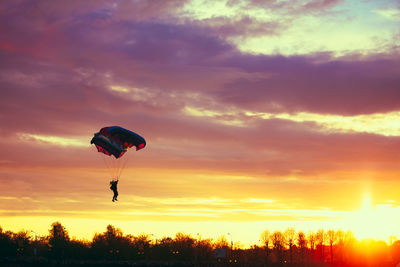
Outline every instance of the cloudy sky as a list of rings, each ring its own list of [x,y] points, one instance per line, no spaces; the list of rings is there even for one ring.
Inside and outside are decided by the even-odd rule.
[[[91,239],[95,231],[103,232],[108,222],[130,234],[149,233],[162,237],[181,232],[215,238],[228,233],[234,241],[257,243],[262,229],[281,230],[290,227],[305,231],[323,228],[353,230],[358,237],[384,238],[389,235],[397,235],[400,221],[400,29],[400,3],[395,0],[220,0],[137,0],[33,1],[5,0],[0,6],[0,174],[0,226],[10,230],[30,229],[45,235],[52,222],[60,220],[74,237]],[[103,126],[119,125],[142,135],[148,141],[145,150],[127,152],[128,161],[119,183],[119,203],[113,203],[108,184],[111,177],[101,156],[89,142],[93,135]]]

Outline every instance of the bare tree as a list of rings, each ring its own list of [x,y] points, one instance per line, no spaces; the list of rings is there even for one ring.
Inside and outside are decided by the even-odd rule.
[[[281,263],[283,262],[283,251],[285,243],[285,238],[281,231],[276,231],[272,234],[272,238],[271,238],[278,261]]]
[[[330,248],[330,258],[332,264],[333,262],[333,245],[336,241],[336,234],[334,230],[328,230],[326,234],[327,240],[329,244]]]
[[[266,230],[262,232],[260,237],[265,247],[266,253],[266,263],[268,263],[269,259],[269,245],[271,241],[271,234],[269,230]]]
[[[300,231],[297,235],[297,244],[300,249],[301,258],[301,262],[304,263],[305,253],[307,245],[307,242],[306,237],[304,232]]]
[[[293,228],[289,228],[285,230],[284,235],[286,241],[289,247],[290,257],[290,263],[293,263],[293,247],[295,236],[295,229]]]
[[[321,262],[324,262],[324,249],[325,237],[325,233],[323,229],[321,229],[317,231],[316,235],[316,239],[317,249],[319,249],[320,253],[320,258]]]
[[[225,235],[223,235],[219,237],[214,243],[215,248],[228,248],[229,246],[229,244],[227,238],[226,239]]]
[[[309,231],[308,236],[307,234],[307,238],[309,246],[311,253],[311,261],[314,261],[314,256],[316,240],[316,235],[313,231]]]

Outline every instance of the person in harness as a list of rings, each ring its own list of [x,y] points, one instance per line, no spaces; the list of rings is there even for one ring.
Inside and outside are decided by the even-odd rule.
[[[113,203],[115,201],[118,201],[117,196],[118,196],[117,185],[119,180],[118,179],[114,180],[114,179],[110,181],[110,189],[113,191],[114,195],[112,199]]]

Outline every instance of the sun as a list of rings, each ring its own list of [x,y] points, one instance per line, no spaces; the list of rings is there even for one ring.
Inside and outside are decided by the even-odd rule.
[[[378,240],[389,240],[389,238],[395,234],[398,230],[396,226],[400,220],[400,209],[397,207],[393,207],[392,204],[385,204],[373,205],[373,201],[370,193],[366,192],[363,197],[361,206],[359,210],[352,213],[349,219],[349,227],[353,232],[357,239],[361,240],[370,238]]]

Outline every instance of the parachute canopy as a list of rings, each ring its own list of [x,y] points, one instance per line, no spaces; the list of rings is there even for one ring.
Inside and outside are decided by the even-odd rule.
[[[130,148],[134,146],[136,147],[136,150],[140,150],[146,146],[146,142],[144,138],[137,134],[131,131],[118,126],[103,127],[99,132],[94,134],[94,136],[91,141],[91,144],[95,144],[98,151],[103,153],[109,156],[113,155],[117,159],[123,156],[126,151]]]

